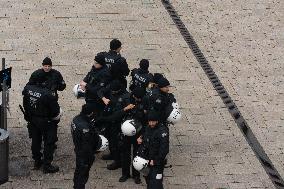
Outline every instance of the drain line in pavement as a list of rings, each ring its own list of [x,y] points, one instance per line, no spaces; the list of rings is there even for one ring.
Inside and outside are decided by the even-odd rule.
[[[278,189],[284,189],[284,183],[283,179],[280,175],[267,155],[252,131],[244,118],[241,114],[236,105],[224,87],[216,74],[213,70],[193,38],[173,7],[169,0],[162,0],[163,5],[171,17],[173,21],[191,50],[215,89],[223,101],[232,117],[233,117],[237,125],[242,132],[246,140],[255,154],[258,159],[274,185]]]

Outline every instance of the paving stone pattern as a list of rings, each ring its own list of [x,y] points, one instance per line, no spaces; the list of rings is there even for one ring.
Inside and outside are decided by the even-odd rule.
[[[182,121],[170,129],[170,147],[169,162],[173,167],[165,169],[164,186],[168,189],[213,189],[222,188],[233,189],[266,188],[270,189],[274,187],[220,99],[166,11],[159,0],[100,0],[96,1],[84,0],[0,0],[0,54],[7,59],[7,66],[12,66],[13,85],[10,94],[10,112],[9,117],[11,174],[9,182],[0,186],[0,188],[71,188],[74,169],[74,155],[69,126],[71,119],[77,114],[84,101],[75,99],[72,93],[73,86],[81,80],[91,67],[96,52],[108,49],[109,41],[113,38],[119,38],[123,43],[122,54],[126,57],[131,68],[135,68],[142,57],[150,59],[150,71],[164,73],[174,86],[172,90],[181,106],[183,115]],[[283,119],[283,65],[280,58],[283,47],[283,37],[281,37],[283,5],[282,1],[231,1],[203,0],[201,1],[172,1],[193,36],[241,111],[281,174],[283,175]],[[54,68],[61,71],[67,83],[67,89],[60,93],[60,103],[65,112],[60,123],[58,148],[53,161],[61,167],[60,173],[45,175],[41,172],[31,170],[33,162],[31,158],[30,145],[25,122],[18,107],[22,100],[21,91],[33,70],[41,67],[41,61],[46,56],[52,57]],[[140,185],[135,185],[131,179],[124,183],[118,183],[121,170],[111,171],[106,169],[107,161],[101,160],[99,154],[92,168],[87,188],[138,188],[146,188],[145,181]]]
[[[284,118],[283,114],[284,106],[284,67],[281,58],[284,49],[283,42],[283,30],[284,22],[280,19],[283,15],[284,2],[280,1],[214,1],[185,1],[181,4],[176,1],[172,2],[181,16],[185,24],[193,35],[210,63],[235,101],[250,126],[281,175],[284,176],[283,151],[283,134]]]

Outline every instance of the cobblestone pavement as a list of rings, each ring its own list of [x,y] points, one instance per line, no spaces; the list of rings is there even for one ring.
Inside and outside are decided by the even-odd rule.
[[[283,40],[283,31],[284,23],[281,18],[283,15],[284,2],[280,1],[223,1],[211,0],[197,2],[185,1],[181,4],[174,0],[173,3],[187,26],[192,33],[214,69],[233,98],[250,126],[281,175],[284,176],[283,151],[284,145],[283,141],[284,123],[284,65],[281,58],[284,49]]]
[[[72,87],[81,80],[91,67],[95,53],[107,49],[110,39],[117,37],[123,42],[123,54],[127,59],[131,68],[135,67],[141,58],[149,58],[151,63],[150,71],[164,73],[175,87],[172,90],[182,108],[183,120],[171,128],[169,162],[173,167],[165,170],[164,186],[168,189],[209,189],[226,188],[235,189],[266,188],[270,189],[274,187],[231,117],[217,93],[212,86],[159,0],[100,0],[94,1],[84,0],[0,0],[0,56],[7,58],[7,66],[12,66],[13,82],[10,97],[9,129],[10,133],[10,181],[0,188],[72,188],[72,180],[74,169],[74,154],[69,128],[70,120],[77,114],[83,101],[75,99],[72,94]],[[282,176],[284,176],[283,153],[284,99],[283,94],[284,72],[281,56],[283,49],[283,15],[284,2],[271,0],[263,1],[252,0],[226,1],[211,0],[186,1],[172,1],[179,14],[224,85]],[[44,175],[39,171],[32,171],[32,162],[29,141],[25,122],[18,107],[21,102],[21,91],[31,72],[40,67],[42,59],[46,56],[52,57],[54,68],[61,71],[67,83],[67,89],[60,93],[60,103],[65,112],[59,128],[59,140],[54,162],[61,167],[60,173]],[[106,169],[107,161],[102,161],[99,154],[92,168],[87,188],[146,188],[144,180],[142,185],[135,185],[131,179],[122,184],[118,182],[121,170],[111,171]]]

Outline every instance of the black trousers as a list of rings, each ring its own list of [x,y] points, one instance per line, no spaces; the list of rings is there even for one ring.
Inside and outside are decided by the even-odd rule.
[[[114,160],[115,161],[118,163],[122,162],[121,161],[121,149],[120,151],[122,144],[122,136],[120,133],[120,123],[111,123],[106,127],[106,131],[105,133],[107,138],[109,142],[109,147],[110,153]]]
[[[140,177],[140,173],[132,166],[131,159],[131,146],[133,146],[133,159],[136,155],[136,154],[138,147],[137,140],[137,136],[133,136],[129,137],[130,136],[124,136],[123,139],[123,143],[121,149],[121,157],[122,171],[122,175],[125,175],[130,176],[130,165],[132,168],[132,176],[135,177]]]
[[[145,177],[146,182],[147,186],[147,189],[163,189],[163,176],[164,166],[152,166],[150,167],[150,171],[148,175],[148,176]]]
[[[32,140],[32,144],[31,148],[32,152],[32,158],[36,161],[41,161],[43,155],[43,163],[46,165],[50,164],[53,160],[53,155],[56,148],[56,143],[58,139],[57,136],[57,126],[56,122],[51,121],[49,122],[45,120],[41,120],[41,121],[37,120],[30,123],[30,133]],[[42,148],[42,142],[44,143],[43,146],[43,153],[41,152]]]
[[[73,179],[74,185],[74,189],[85,189],[85,184],[87,183],[89,176],[89,172],[93,164],[95,159],[95,155],[96,147],[97,143],[94,143],[92,139],[91,140],[92,135],[84,134],[79,130],[72,130],[72,134],[73,142],[75,147],[74,149],[76,157],[76,166]]]

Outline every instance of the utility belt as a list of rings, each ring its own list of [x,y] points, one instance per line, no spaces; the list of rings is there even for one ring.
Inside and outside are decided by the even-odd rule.
[[[32,115],[30,118],[30,123],[36,125],[40,126],[41,127],[49,127],[52,122],[53,122],[51,118],[50,117],[42,116],[38,116]]]

